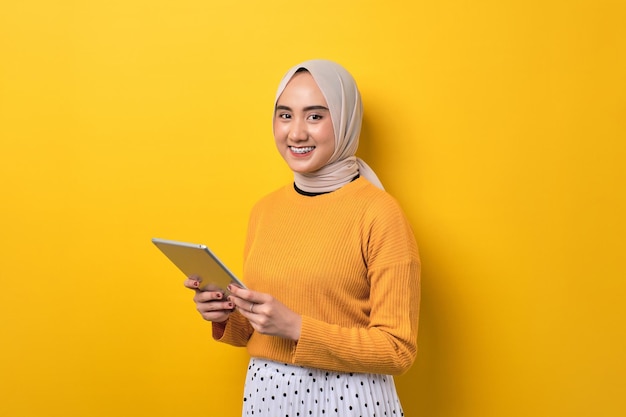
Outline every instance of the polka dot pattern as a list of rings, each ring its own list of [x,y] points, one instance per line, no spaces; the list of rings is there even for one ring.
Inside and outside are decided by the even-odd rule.
[[[397,394],[392,376],[375,374],[347,373],[328,371],[284,364],[253,357],[250,361],[244,389],[243,416],[289,417],[322,416],[341,417],[399,417],[404,416]]]

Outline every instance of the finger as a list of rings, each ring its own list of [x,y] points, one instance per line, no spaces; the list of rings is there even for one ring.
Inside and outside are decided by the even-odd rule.
[[[250,309],[246,307],[250,307],[251,302],[241,298],[233,296],[229,296],[228,299],[234,306],[235,307],[239,309],[247,312]]]
[[[254,308],[258,308],[259,305],[252,302],[244,301],[244,303],[239,305],[237,308],[241,311],[252,314],[257,313]]]
[[[224,298],[224,294],[220,292],[210,291],[198,291],[194,297],[194,301],[199,302],[208,302],[212,301],[221,300]]]
[[[191,289],[198,289],[200,285],[200,280],[196,278],[190,277],[184,281],[184,286]]]
[[[205,320],[218,322],[222,322],[228,319],[230,315],[234,309],[223,309],[217,310],[205,311],[198,309],[201,315]]]
[[[261,304],[255,303],[251,301],[246,300],[242,298],[232,297],[227,298],[232,302],[237,309],[243,315],[248,318],[251,318],[253,314],[260,314]]]
[[[203,314],[207,313],[220,312],[232,312],[234,308],[234,303],[227,301],[223,302],[219,302],[203,303],[197,304],[197,310]]]
[[[205,319],[205,320],[213,322],[220,323],[227,321],[232,311],[218,311],[220,312],[216,312],[204,313],[200,315]]]
[[[189,289],[195,290],[199,290],[199,283],[190,280],[186,280],[184,283],[184,286]]]
[[[231,283],[227,288],[234,297],[242,299],[251,302],[258,303],[262,301],[259,299],[260,293],[257,293],[250,290],[241,288]]]

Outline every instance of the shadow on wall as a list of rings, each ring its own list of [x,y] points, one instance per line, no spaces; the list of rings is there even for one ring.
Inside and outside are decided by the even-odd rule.
[[[458,398],[449,391],[449,387],[455,383],[450,381],[454,377],[455,373],[451,366],[449,341],[445,330],[451,327],[445,324],[450,318],[445,306],[449,303],[441,288],[436,287],[438,282],[443,282],[439,279],[436,265],[428,264],[429,259],[422,249],[422,286],[418,341],[418,351],[416,360],[413,366],[406,374],[396,377],[397,388],[403,407],[405,416],[425,416],[434,417],[451,415],[450,410]]]

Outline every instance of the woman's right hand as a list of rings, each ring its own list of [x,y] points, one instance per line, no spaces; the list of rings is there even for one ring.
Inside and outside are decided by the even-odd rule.
[[[197,310],[205,320],[218,323],[222,323],[228,320],[229,316],[234,310],[234,305],[231,301],[227,300],[222,292],[216,291],[202,291],[198,289],[200,282],[199,280],[191,277],[184,281],[185,287],[195,290],[195,294],[193,299],[196,305]]]

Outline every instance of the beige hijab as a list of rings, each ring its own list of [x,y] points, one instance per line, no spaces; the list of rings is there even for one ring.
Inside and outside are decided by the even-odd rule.
[[[351,75],[340,65],[331,61],[323,60],[310,60],[299,64],[291,68],[281,80],[276,94],[275,105],[286,86],[298,69],[303,68],[310,73],[322,92],[328,104],[335,135],[335,151],[325,166],[312,173],[303,174],[295,172],[295,182],[298,188],[308,192],[316,193],[333,191],[352,181],[355,176],[359,174],[378,187],[384,189],[373,170],[362,160],[355,156],[358,146],[363,114],[363,107],[359,91],[355,81]]]

